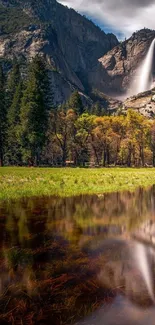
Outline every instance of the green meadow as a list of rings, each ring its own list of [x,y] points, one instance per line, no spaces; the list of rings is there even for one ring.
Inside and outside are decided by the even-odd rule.
[[[0,200],[6,200],[34,196],[47,196],[51,195],[64,196],[73,196],[83,194],[97,194],[99,195],[106,192],[112,192],[125,190],[129,190],[131,191],[140,186],[145,187],[155,184],[155,169],[151,168],[138,169],[118,168],[96,169],[82,169],[78,168],[74,169],[66,168],[34,168],[12,167],[4,167],[0,169]]]

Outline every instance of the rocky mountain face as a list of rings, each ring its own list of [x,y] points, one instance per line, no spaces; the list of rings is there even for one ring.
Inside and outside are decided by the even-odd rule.
[[[133,34],[129,39],[119,43],[116,37],[112,34],[106,34],[85,17],[53,0],[0,0],[0,59],[8,71],[10,69],[13,58],[17,57],[23,65],[38,54],[43,56],[48,65],[50,78],[54,101],[56,105],[65,101],[75,89],[78,89],[85,103],[90,104],[94,101],[100,101],[106,109],[114,112],[121,107],[125,110],[132,108],[138,110],[143,114],[149,117],[154,116],[155,108],[154,91],[147,92],[127,99],[122,103],[119,101],[111,98],[110,96],[116,97],[127,92],[139,66],[144,58],[152,41],[155,37],[155,31],[144,29]],[[155,73],[155,63],[153,68]]]
[[[98,60],[98,66],[96,71],[91,72],[90,77],[93,83],[93,79],[97,87],[106,93],[115,94],[117,95],[122,93],[122,94],[127,92],[130,86],[132,79],[135,78],[137,69],[146,55],[152,41],[155,37],[155,31],[147,29],[143,29],[135,33],[127,40],[121,43],[115,47]]]
[[[148,91],[147,91],[131,97],[126,99],[123,103],[123,110],[126,111],[131,108],[142,114],[148,118],[154,118],[155,116],[155,89],[153,89]]]
[[[106,34],[102,31],[90,21],[73,10],[63,6],[54,0],[0,0],[0,59],[6,63],[11,61],[14,57],[18,57],[23,62],[29,60],[38,54],[42,55],[48,63],[50,77],[54,98],[55,105],[61,103],[66,100],[74,89],[78,89],[81,93],[85,93],[89,94],[92,87],[97,88],[95,84],[91,84],[91,70],[98,65],[98,59],[118,44],[117,38],[112,34]]]

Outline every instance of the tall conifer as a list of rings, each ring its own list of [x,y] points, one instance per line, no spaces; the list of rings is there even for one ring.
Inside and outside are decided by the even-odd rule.
[[[8,120],[7,140],[7,160],[9,164],[14,164],[12,165],[21,164],[21,150],[19,134],[20,116],[20,111],[22,94],[23,88],[22,81],[21,81],[17,84],[16,88],[12,101],[11,106],[9,107],[7,116]]]
[[[80,92],[77,91],[73,92],[69,99],[68,104],[69,105],[67,105],[69,109],[72,109],[79,115],[83,114],[84,110],[83,104],[79,93]]]
[[[20,82],[21,78],[20,69],[19,64],[16,59],[13,61],[13,65],[10,73],[8,78],[7,87],[7,95],[8,109],[12,104],[13,98],[15,94],[16,90],[17,87]]]
[[[4,162],[4,156],[6,140],[6,127],[7,123],[6,118],[6,111],[5,94],[5,79],[2,67],[0,64],[0,166],[3,166]]]
[[[48,99],[49,91],[48,74],[43,59],[37,56],[30,64],[28,78],[22,100],[21,107],[20,117],[21,123],[20,136],[21,134],[22,151],[24,160],[29,162],[29,164],[39,164],[40,160],[41,151],[45,143],[48,120],[48,114],[49,104]]]

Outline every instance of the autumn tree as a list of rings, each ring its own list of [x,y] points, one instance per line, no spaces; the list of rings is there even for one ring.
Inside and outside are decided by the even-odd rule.
[[[110,146],[113,134],[113,131],[111,127],[111,121],[110,117],[97,117],[95,121],[96,127],[95,127],[93,132],[94,138],[94,148],[96,148],[96,156],[98,163],[99,165],[101,161],[102,166],[106,167],[105,166],[110,164]]]
[[[129,110],[127,114],[125,125],[126,127],[126,135],[128,139],[129,141],[130,139],[129,145],[130,143],[129,149],[130,147],[128,161],[128,165],[130,168],[132,161],[132,157],[135,165],[135,149],[136,147],[138,151],[139,159],[138,165],[140,165],[144,166],[145,163],[144,158],[144,149],[147,143],[147,135],[149,131],[149,125],[146,118],[140,114],[132,110]]]
[[[155,166],[155,121],[153,121],[150,126],[150,148],[152,152],[152,162],[154,168]]]
[[[59,109],[61,110],[58,110],[54,117],[55,119],[53,124],[54,128],[54,131],[55,139],[61,150],[62,154],[61,161],[62,159],[62,166],[66,166],[66,161],[69,156],[69,153],[71,149],[73,133],[74,129],[74,123],[76,119],[76,115],[74,111],[75,110],[65,110]]]

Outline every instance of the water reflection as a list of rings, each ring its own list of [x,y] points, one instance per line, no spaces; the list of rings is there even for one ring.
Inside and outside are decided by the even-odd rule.
[[[155,186],[147,190],[140,189],[133,193],[126,192],[124,193],[106,194],[102,196],[84,196],[68,198],[33,198],[10,202],[0,202],[0,209],[0,323],[9,324],[47,324],[51,321],[53,325],[66,324],[74,324],[81,319],[86,319],[86,324],[100,324],[111,325],[116,324],[121,325],[120,310],[124,316],[125,324],[136,324],[144,325],[144,311],[150,315],[147,324],[151,324],[152,319],[155,315],[154,307],[155,261],[154,241],[155,237]],[[87,319],[87,315],[94,313],[92,317]]]
[[[122,294],[132,301],[138,305],[144,306],[154,304],[154,286],[153,273],[155,270],[155,256],[152,255],[152,251],[150,247],[146,247],[145,245],[133,240],[115,239],[108,239],[101,241],[101,237],[100,240],[94,243],[94,239],[90,244],[88,244],[85,249],[89,254],[93,255],[94,253],[97,258],[94,268],[96,269],[96,275],[101,286],[119,294]]]

